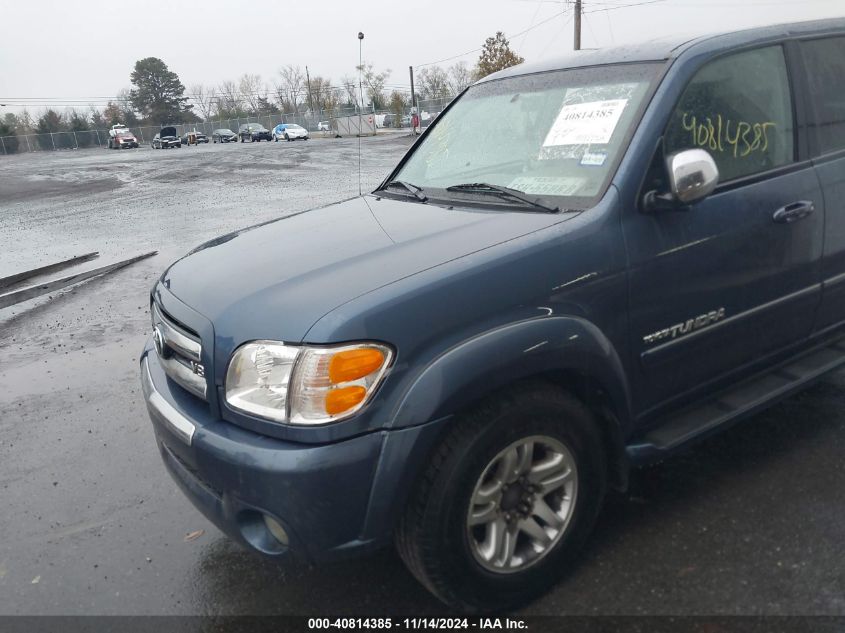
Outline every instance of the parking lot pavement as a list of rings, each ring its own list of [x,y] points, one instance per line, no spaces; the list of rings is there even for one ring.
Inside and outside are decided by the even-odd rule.
[[[147,293],[156,276],[172,260],[204,240],[239,227],[354,195],[358,191],[356,139],[315,139],[306,143],[214,145],[176,150],[85,151],[15,156],[0,163],[0,276],[91,250],[100,250],[102,263],[155,248],[162,254],[75,289],[0,311],[0,588],[0,614],[416,614],[440,611],[439,605],[409,576],[393,552],[314,568],[268,562],[229,543],[182,496],[161,465],[137,383],[137,357],[148,331]],[[581,562],[551,593],[524,609],[522,614],[845,615],[845,502],[845,374],[839,373],[686,454],[635,473],[630,493],[610,496]],[[363,189],[377,184],[412,141],[401,134],[362,140]]]

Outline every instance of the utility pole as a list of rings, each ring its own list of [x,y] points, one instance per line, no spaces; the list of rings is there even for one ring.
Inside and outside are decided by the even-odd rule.
[[[313,116],[313,102],[311,88],[309,70],[306,64],[306,78],[308,93],[309,103],[309,107]]]
[[[411,99],[411,105],[413,109],[416,105],[415,91],[414,84],[414,78],[413,67],[409,66],[410,77]],[[413,127],[413,135],[416,136],[416,129],[417,128]],[[401,126],[401,119],[400,124]]]
[[[582,0],[575,0],[574,13],[574,50],[581,50],[581,24],[582,4]]]

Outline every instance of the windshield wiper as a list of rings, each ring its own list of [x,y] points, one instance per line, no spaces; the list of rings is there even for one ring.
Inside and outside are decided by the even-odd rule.
[[[401,187],[412,194],[421,202],[426,202],[428,198],[423,192],[422,188],[407,182],[400,180],[393,180],[384,185],[384,190],[392,186],[397,186]]]
[[[539,198],[533,197],[521,191],[507,187],[481,182],[479,183],[466,183],[449,186],[446,190],[452,192],[478,193],[486,195],[493,195],[505,199],[513,200],[550,213],[555,213],[560,212],[560,208],[556,206],[552,207],[539,202]]]

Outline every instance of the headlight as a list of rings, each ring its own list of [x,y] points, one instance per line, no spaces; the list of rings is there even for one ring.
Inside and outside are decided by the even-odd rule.
[[[272,341],[255,341],[239,347],[233,355],[226,374],[226,400],[233,408],[274,421],[300,425],[319,425],[337,421],[353,415],[364,406],[379,385],[392,361],[393,353],[389,347],[376,343],[361,343],[327,347],[292,346]]]

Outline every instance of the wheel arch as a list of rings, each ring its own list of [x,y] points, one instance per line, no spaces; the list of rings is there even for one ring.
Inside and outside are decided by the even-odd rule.
[[[465,413],[488,399],[525,383],[551,384],[577,398],[594,414],[606,449],[609,486],[624,490],[628,480],[628,463],[624,448],[630,409],[627,381],[616,350],[596,326],[578,317],[550,317],[515,324],[489,332],[448,350],[425,368],[407,391],[393,419],[393,430],[387,434],[374,481],[364,536],[369,539],[387,540],[430,456],[441,440]],[[526,352],[546,340],[543,353],[539,348]],[[508,366],[508,372],[496,370]],[[518,356],[528,356],[528,362]]]
[[[482,333],[448,349],[438,355],[419,372],[402,397],[392,418],[391,428],[400,428],[420,424],[459,412],[504,388],[521,381],[540,379],[553,382],[571,392],[587,404],[594,403],[606,409],[625,433],[631,418],[630,396],[627,379],[620,357],[610,340],[596,325],[580,317],[561,316],[525,320]]]

